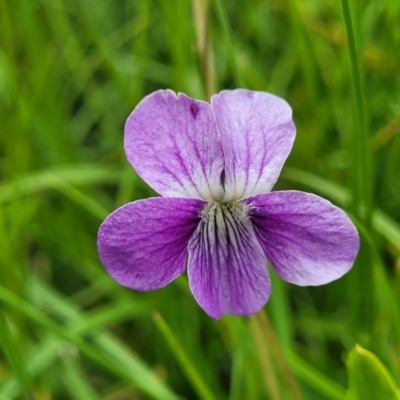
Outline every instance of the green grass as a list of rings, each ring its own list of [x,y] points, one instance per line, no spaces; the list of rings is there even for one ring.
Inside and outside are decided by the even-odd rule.
[[[341,399],[347,387],[345,358],[356,342],[379,356],[400,387],[400,74],[399,28],[400,8],[397,2],[273,1],[180,0],[169,2],[158,0],[72,0],[0,1],[0,399],[163,399],[294,399]],[[273,278],[273,294],[263,313],[250,319],[226,316],[217,322],[206,316],[190,294],[185,276],[158,292],[138,293],[118,286],[105,272],[97,257],[96,232],[105,215],[124,203],[155,195],[130,167],[123,151],[123,126],[132,109],[148,92],[167,87],[206,100],[212,91],[240,87],[276,93],[286,99],[293,107],[298,137],[276,189],[300,189],[322,195],[347,211],[359,229],[363,248],[352,271],[337,282],[322,287],[299,288]]]

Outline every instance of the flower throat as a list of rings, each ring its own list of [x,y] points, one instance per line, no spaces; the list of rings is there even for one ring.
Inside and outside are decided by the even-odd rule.
[[[223,202],[209,201],[205,208],[201,211],[201,218],[206,221],[217,219],[220,217],[227,218],[233,218],[235,221],[240,222],[246,221],[249,217],[249,212],[250,206],[246,205],[239,201]]]

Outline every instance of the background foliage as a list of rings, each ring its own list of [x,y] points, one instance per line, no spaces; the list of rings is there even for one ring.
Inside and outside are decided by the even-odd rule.
[[[206,399],[342,399],[348,384],[345,361],[356,342],[375,353],[400,385],[400,73],[400,2],[356,0],[349,10],[347,1],[287,0],[216,1],[108,0],[0,0],[0,399],[10,399]],[[108,277],[98,259],[95,242],[98,226],[107,214],[125,202],[156,195],[136,175],[123,154],[123,128],[125,120],[139,100],[156,89],[167,87],[206,100],[212,92],[240,86],[279,94],[292,105],[298,132],[294,148],[275,190],[297,188],[322,195],[347,210],[362,234],[362,250],[352,271],[337,282],[318,288],[298,288],[273,278],[273,295],[262,313],[250,318],[224,317],[217,322],[207,317],[194,301],[184,276],[158,292],[137,293],[119,286]]]

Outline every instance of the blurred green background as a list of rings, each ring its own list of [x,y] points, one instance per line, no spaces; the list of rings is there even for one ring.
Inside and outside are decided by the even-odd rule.
[[[290,0],[280,1],[176,0],[172,2],[160,0],[0,0],[0,399],[76,400],[181,399],[342,399],[348,384],[345,359],[356,342],[375,353],[400,385],[400,31],[400,1],[354,0],[349,11],[347,1]],[[123,147],[123,129],[126,118],[142,97],[159,88],[169,88],[203,100],[216,91],[239,87],[271,92],[283,97],[292,105],[298,132],[294,148],[275,189],[299,189],[320,194],[346,210],[358,226],[363,246],[353,270],[339,281],[317,288],[298,288],[273,277],[273,295],[262,313],[250,318],[225,316],[217,322],[209,318],[194,301],[184,276],[159,292],[139,293],[120,287],[107,275],[99,261],[96,246],[97,229],[104,218],[123,203],[157,195],[143,183],[126,160]]]

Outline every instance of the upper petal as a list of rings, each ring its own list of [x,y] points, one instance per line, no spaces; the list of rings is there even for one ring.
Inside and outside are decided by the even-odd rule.
[[[351,268],[359,248],[359,239],[358,234],[352,222],[344,212],[326,200],[312,194],[295,191],[271,192],[269,193],[248,198],[244,201],[253,207],[251,218],[259,241],[276,272],[286,281],[302,286],[309,285],[321,285],[339,278]]]
[[[137,106],[128,119],[125,128],[125,149],[128,159],[140,176],[156,191],[163,196],[204,198],[202,199],[222,198],[223,190],[220,180],[224,162],[222,148],[218,134],[211,106],[206,102],[194,100],[181,93],[177,95],[171,90],[160,90],[144,98]]]
[[[218,128],[220,132],[225,159],[225,201],[241,198],[256,194],[266,193],[271,190],[292,147],[295,135],[295,128],[292,118],[292,111],[287,102],[280,98],[271,94],[238,89],[233,91],[223,91],[212,97],[211,102]]]
[[[234,212],[224,205],[215,207],[208,212],[207,219],[202,220],[189,242],[188,273],[189,283],[193,294],[200,306],[211,316],[217,319],[223,314],[250,315],[260,310],[268,300],[271,290],[265,255],[257,240],[250,219],[240,221],[236,219]]]
[[[104,221],[99,230],[98,237],[98,248],[100,259],[110,275],[122,285],[141,291],[158,289],[168,284],[184,271],[187,255],[187,246],[189,239],[198,225],[200,212],[204,205],[203,201],[195,199],[163,198],[151,198],[130,203],[116,210]]]

